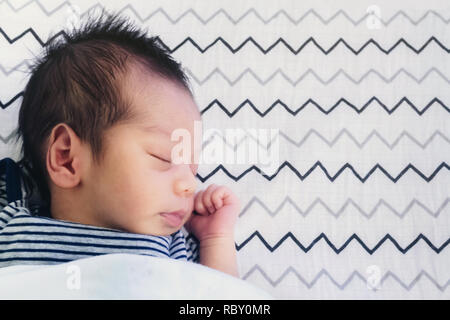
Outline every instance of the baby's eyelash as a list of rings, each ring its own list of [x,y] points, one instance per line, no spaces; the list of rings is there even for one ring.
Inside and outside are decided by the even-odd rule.
[[[171,163],[171,161],[161,158],[153,154],[149,154],[152,156],[157,158],[162,161],[169,163]]]

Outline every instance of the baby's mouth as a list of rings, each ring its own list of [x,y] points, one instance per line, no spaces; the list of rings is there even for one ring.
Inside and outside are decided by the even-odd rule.
[[[185,215],[186,217],[187,212],[183,210],[178,210],[180,211],[168,212],[164,212],[160,214],[164,219],[166,223],[170,225],[171,227],[175,227],[177,228],[182,226],[184,219]]]

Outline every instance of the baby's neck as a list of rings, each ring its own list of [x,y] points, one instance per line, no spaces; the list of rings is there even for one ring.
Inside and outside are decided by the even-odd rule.
[[[101,227],[106,227],[111,228],[110,226],[106,226],[97,219],[97,215],[92,209],[96,207],[86,199],[85,199],[79,189],[70,189],[70,190],[58,188],[57,187],[52,190],[50,210],[51,216],[54,219]]]

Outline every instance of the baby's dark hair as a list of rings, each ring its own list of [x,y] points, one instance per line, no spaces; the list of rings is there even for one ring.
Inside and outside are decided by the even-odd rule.
[[[47,150],[47,141],[55,125],[65,123],[77,134],[81,141],[89,145],[95,162],[100,164],[103,153],[103,132],[118,122],[133,120],[135,116],[131,103],[122,90],[123,80],[130,63],[136,62],[145,70],[164,78],[170,80],[186,89],[192,95],[188,79],[181,66],[160,43],[158,37],[149,37],[146,30],[140,29],[118,14],[110,14],[104,11],[96,19],[89,15],[87,21],[80,28],[64,31],[61,36],[51,38],[46,46],[43,57],[37,58],[31,69],[31,76],[23,93],[23,100],[20,108],[16,142],[22,139],[22,158],[18,163],[32,177],[27,179],[30,197],[36,188],[44,205],[49,207],[51,199],[45,158]]]

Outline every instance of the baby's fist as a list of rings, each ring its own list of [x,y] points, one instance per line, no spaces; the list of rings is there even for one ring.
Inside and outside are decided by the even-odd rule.
[[[234,228],[240,209],[240,203],[237,197],[228,187],[211,184],[204,190],[199,191],[194,198],[194,213],[186,225],[186,229],[191,232],[201,241],[205,239],[221,237],[234,237]]]

